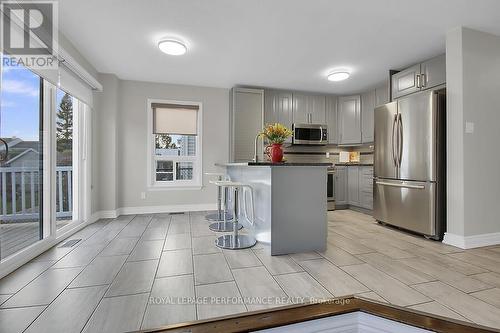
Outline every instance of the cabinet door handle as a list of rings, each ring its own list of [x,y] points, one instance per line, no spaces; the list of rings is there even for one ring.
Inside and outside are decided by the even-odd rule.
[[[426,85],[426,76],[425,74],[421,74],[421,86],[423,89]]]
[[[417,88],[421,88],[421,79],[420,74],[417,74],[416,77],[416,86]]]

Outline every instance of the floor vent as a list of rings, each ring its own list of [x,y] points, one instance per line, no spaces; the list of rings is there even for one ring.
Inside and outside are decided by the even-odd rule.
[[[83,239],[72,239],[65,242],[65,243],[58,247],[60,248],[64,248],[71,247],[75,245]]]
[[[170,215],[183,215],[186,213],[182,212],[174,212],[170,213]]]

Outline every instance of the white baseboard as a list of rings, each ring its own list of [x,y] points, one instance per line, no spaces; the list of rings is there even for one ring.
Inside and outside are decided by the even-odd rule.
[[[174,205],[152,206],[130,207],[124,207],[117,209],[118,215],[141,214],[166,213],[186,212],[195,211],[207,211],[216,209],[216,204],[182,204],[178,205]]]
[[[166,213],[184,212],[195,211],[206,211],[215,210],[218,208],[214,202],[209,204],[187,204],[173,205],[151,206],[129,207],[122,207],[115,210],[98,211],[92,215],[92,223],[100,219],[105,218],[115,218],[120,215],[143,214]]]
[[[485,234],[467,236],[463,236],[449,233],[445,233],[443,243],[454,246],[464,249],[468,249],[475,248],[500,244],[500,232]]]

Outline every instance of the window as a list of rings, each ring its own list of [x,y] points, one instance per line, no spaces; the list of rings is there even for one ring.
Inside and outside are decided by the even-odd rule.
[[[149,121],[150,149],[148,154],[150,163],[148,175],[149,187],[163,188],[182,187],[201,187],[201,167],[201,103],[170,101],[159,101],[155,100],[148,102]]]

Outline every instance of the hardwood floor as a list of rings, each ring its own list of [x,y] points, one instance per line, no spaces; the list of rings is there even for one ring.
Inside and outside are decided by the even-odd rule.
[[[100,221],[84,229],[72,237],[84,239],[72,248],[54,247],[0,281],[0,332],[38,332],[62,330],[66,332],[122,332],[279,306],[295,302],[343,296],[353,294],[381,302],[386,302],[437,315],[500,328],[500,245],[466,251],[379,225],[370,216],[347,210],[329,212],[328,233],[328,247],[325,251],[271,257],[267,245],[259,243],[252,249],[237,251],[221,250],[214,246],[215,233],[210,231],[204,217],[207,212],[126,216]]]

